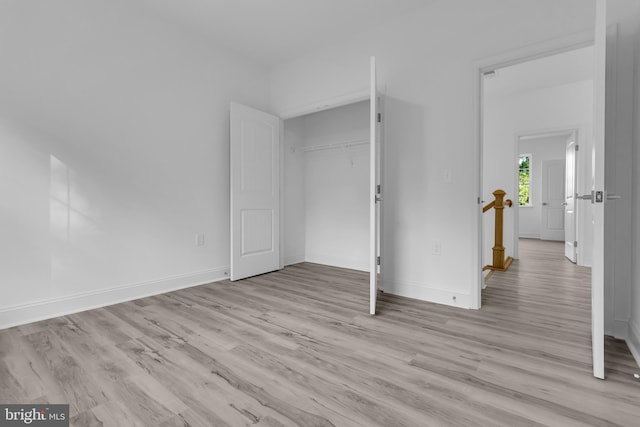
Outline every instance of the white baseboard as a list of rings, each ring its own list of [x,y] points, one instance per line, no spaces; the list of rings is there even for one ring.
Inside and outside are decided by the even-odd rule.
[[[628,332],[626,342],[639,367],[640,367],[640,326],[636,325],[632,320],[628,324]]]
[[[535,233],[519,233],[519,238],[539,239],[540,239],[540,235]]]
[[[305,262],[305,258],[304,255],[291,255],[293,256],[288,256],[284,257],[284,266],[287,266]]]
[[[441,289],[432,288],[420,283],[416,283],[389,281],[382,279],[382,288],[384,292],[396,295],[426,301],[466,309],[471,307],[469,294],[457,293]]]
[[[75,313],[155,295],[186,288],[228,279],[228,266],[215,269],[173,276],[141,283],[130,284],[107,289],[59,297],[0,309],[0,329],[2,329]]]
[[[307,254],[305,260],[307,262],[321,264],[341,268],[363,271],[369,271],[369,265],[367,260],[357,259],[351,259],[323,254]]]

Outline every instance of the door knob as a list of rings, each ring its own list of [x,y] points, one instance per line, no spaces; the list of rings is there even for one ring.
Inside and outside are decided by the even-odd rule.
[[[576,199],[590,200],[593,203],[603,203],[603,200],[606,196],[606,200],[616,200],[621,199],[621,196],[614,194],[609,194],[605,191],[599,191],[593,192],[587,195],[577,196]]]

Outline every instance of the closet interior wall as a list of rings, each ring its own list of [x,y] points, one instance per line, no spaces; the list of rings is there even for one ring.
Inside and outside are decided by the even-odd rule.
[[[364,101],[290,119],[284,121],[284,248],[284,264],[289,265],[305,261],[345,268],[368,271],[369,223],[369,101]]]

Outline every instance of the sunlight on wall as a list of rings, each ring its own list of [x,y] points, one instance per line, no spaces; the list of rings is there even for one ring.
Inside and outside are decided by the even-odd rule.
[[[50,159],[50,228],[52,237],[61,240],[66,240],[70,242],[75,238],[79,238],[82,234],[96,228],[96,213],[92,212],[88,197],[86,197],[79,183],[76,172],[56,157],[51,154]]]

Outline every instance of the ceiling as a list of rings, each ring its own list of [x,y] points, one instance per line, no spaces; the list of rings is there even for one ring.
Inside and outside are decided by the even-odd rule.
[[[267,66],[291,60],[308,52],[335,43],[416,10],[438,0],[137,0],[147,9],[155,12],[163,17],[205,37],[217,46],[239,53]]]
[[[594,67],[593,46],[583,48],[553,55],[507,67],[497,69],[495,75],[491,77],[485,77],[484,85],[486,95],[500,96],[509,95],[594,79]]]

